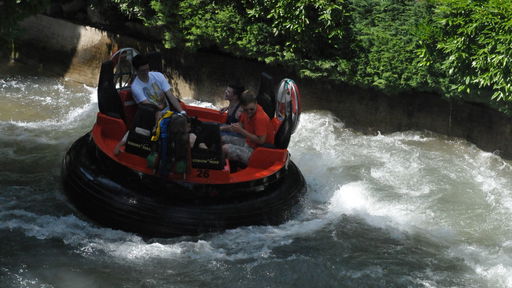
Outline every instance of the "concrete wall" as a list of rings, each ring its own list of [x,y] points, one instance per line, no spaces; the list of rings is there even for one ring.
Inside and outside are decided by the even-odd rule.
[[[449,102],[436,95],[411,92],[406,94],[391,96],[374,91],[361,89],[331,82],[301,80],[286,70],[228,56],[209,53],[184,54],[179,51],[169,51],[165,56],[169,76],[173,85],[175,94],[182,98],[191,98],[213,102],[218,105],[226,104],[222,98],[225,87],[229,82],[237,81],[245,84],[247,88],[257,90],[259,73],[266,71],[275,77],[276,82],[285,77],[295,79],[302,91],[303,106],[306,111],[316,109],[329,110],[344,122],[347,127],[366,133],[387,133],[410,130],[425,130],[466,139],[484,150],[496,153],[507,159],[512,159],[512,120],[503,114],[478,104],[457,102]],[[95,87],[98,77],[100,63],[110,55],[113,49],[120,47],[133,47],[141,51],[154,51],[159,49],[158,45],[142,43],[130,38],[98,30],[94,28],[76,25],[61,20],[39,15],[26,20],[23,24],[26,33],[17,47],[19,60],[34,64],[41,69],[52,70],[57,74]]]
[[[62,20],[42,15],[38,15],[26,19],[20,24],[24,32],[21,38],[16,44],[16,60],[33,65],[39,69],[83,83],[93,86],[97,84],[99,69],[102,62],[110,56],[112,51],[125,46],[134,47],[142,51],[151,51],[155,49],[155,45],[139,42],[132,38],[102,31],[92,27],[78,25]]]
[[[512,119],[504,114],[480,104],[445,100],[438,95],[416,92],[412,92],[391,96],[375,91],[335,83],[300,79],[286,70],[232,57],[207,53],[196,53],[192,55],[177,55],[171,53],[168,57],[170,70],[179,94],[185,94],[195,99],[210,101],[218,105],[222,104],[221,97],[227,83],[237,79],[247,87],[256,91],[258,84],[258,75],[262,72],[267,72],[274,76],[277,85],[280,79],[286,77],[294,79],[301,89],[303,107],[305,111],[318,109],[330,111],[345,123],[346,127],[368,134],[385,133],[412,130],[426,130],[445,135],[466,139],[484,150],[498,154],[507,159],[512,159]]]

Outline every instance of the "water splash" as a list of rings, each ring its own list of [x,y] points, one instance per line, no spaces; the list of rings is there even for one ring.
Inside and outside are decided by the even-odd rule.
[[[512,215],[512,197],[510,192],[512,171],[510,163],[491,153],[483,152],[467,142],[424,132],[407,132],[388,135],[363,135],[345,128],[342,122],[326,111],[313,111],[302,114],[300,124],[290,143],[291,158],[300,168],[309,184],[304,208],[293,220],[278,226],[243,227],[218,233],[172,239],[145,239],[129,233],[98,227],[71,214],[55,215],[55,211],[38,211],[21,204],[18,198],[0,198],[0,231],[21,231],[26,237],[42,240],[59,240],[81,257],[139,265],[167,260],[222,264],[234,262],[249,262],[248,269],[274,261],[292,261],[310,259],[303,250],[281,258],[280,251],[294,246],[304,238],[311,242],[326,241],[331,245],[348,240],[339,235],[338,227],[348,221],[362,221],[366,225],[403,245],[410,236],[438,244],[437,257],[460,258],[472,270],[459,277],[470,279],[476,277],[491,286],[512,287],[512,259],[506,255],[511,253],[512,225],[509,220]],[[43,151],[56,144],[69,143],[76,138],[79,131],[91,128],[96,110],[96,92],[86,86],[79,96],[65,85],[51,84],[61,98],[38,95],[28,98],[42,106],[67,105],[61,112],[30,120],[0,118],[0,155],[8,162],[18,161],[25,168],[36,163],[55,161],[53,170],[59,166],[58,152],[53,158],[39,158]],[[368,277],[385,277],[386,269],[379,264],[362,267],[358,270],[348,269],[338,272],[354,279]],[[16,79],[0,80],[0,88],[14,90],[11,102],[32,88]],[[414,280],[418,285],[437,287],[442,279],[428,272]],[[6,182],[19,177],[28,177],[15,169],[11,169],[1,178]],[[208,103],[193,101],[192,105],[216,108]],[[350,243],[342,247],[340,253],[352,252]],[[41,171],[35,170],[33,179],[46,176]]]
[[[509,287],[511,282],[512,259],[502,256],[491,247],[508,247],[512,234],[510,219],[512,172],[510,163],[491,153],[483,152],[467,142],[418,132],[397,133],[385,136],[364,136],[347,130],[340,133],[333,132],[339,128],[338,120],[330,115],[315,114],[304,114],[299,134],[292,143],[292,153],[300,167],[309,166],[307,180],[320,190],[312,190],[314,200],[323,200],[327,203],[325,215],[333,217],[344,214],[364,219],[369,224],[393,231],[397,228],[404,233],[420,234],[451,247],[446,253],[452,257],[464,257],[465,262],[472,267],[476,273],[498,287]],[[306,155],[311,151],[315,153],[313,157]],[[328,169],[332,165],[336,169]]]
[[[95,89],[84,85],[60,79],[45,77],[32,77],[10,76],[6,79],[0,80],[0,95],[1,111],[0,123],[4,124],[8,123],[26,128],[49,129],[58,129],[58,126],[76,124],[76,118],[83,114],[87,111],[93,109],[97,100]]]

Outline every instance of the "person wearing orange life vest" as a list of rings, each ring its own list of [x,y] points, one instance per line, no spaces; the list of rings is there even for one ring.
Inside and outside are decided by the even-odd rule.
[[[260,146],[269,147],[273,147],[274,142],[275,130],[270,119],[261,106],[257,102],[255,95],[250,92],[246,91],[240,96],[240,103],[243,111],[240,116],[240,122],[229,125],[226,130],[241,134],[244,138],[229,136],[230,135],[222,136],[223,150],[225,157],[233,161],[238,161],[246,165],[254,149]]]

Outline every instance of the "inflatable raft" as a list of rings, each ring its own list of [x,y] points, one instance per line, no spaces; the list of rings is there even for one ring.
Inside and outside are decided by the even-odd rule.
[[[217,110],[181,104],[186,111],[192,127],[192,131],[207,143],[207,149],[199,147],[181,147],[177,141],[167,143],[169,156],[163,157],[155,152],[155,145],[148,132],[154,124],[152,111],[146,111],[133,101],[129,87],[133,74],[129,61],[138,52],[130,47],[119,51],[109,60],[102,64],[98,86],[98,100],[99,110],[92,130],[72,144],[63,161],[62,176],[65,194],[77,210],[90,219],[102,225],[143,235],[164,237],[184,235],[193,235],[250,225],[277,225],[289,219],[306,190],[305,181],[299,169],[292,161],[287,149],[291,136],[297,127],[301,111],[299,89],[291,79],[282,79],[275,94],[271,77],[263,72],[258,95],[258,102],[276,125],[275,148],[255,148],[246,166],[231,162],[223,157],[219,128],[226,118],[226,113],[221,113]],[[161,70],[161,61],[158,54],[150,54],[150,66],[152,70]],[[128,138],[125,146],[117,155],[112,151],[127,132]],[[159,165],[167,165],[168,170],[156,169]]]

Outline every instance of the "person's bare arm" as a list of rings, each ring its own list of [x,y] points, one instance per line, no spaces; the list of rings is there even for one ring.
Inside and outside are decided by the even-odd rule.
[[[231,129],[231,131],[239,133],[248,139],[257,144],[260,145],[264,144],[266,139],[266,135],[258,136],[249,132],[242,127],[239,123],[235,123],[230,125]]]
[[[117,155],[121,152],[120,151],[121,146],[125,145],[126,141],[127,143],[127,139],[129,132],[128,130],[123,137],[116,145],[113,152],[115,154],[113,155]]]
[[[166,97],[167,95],[167,100],[171,102],[169,103],[179,112],[180,112],[184,111],[181,106],[178,100],[173,94],[171,90],[170,89],[166,91],[165,90]]]

